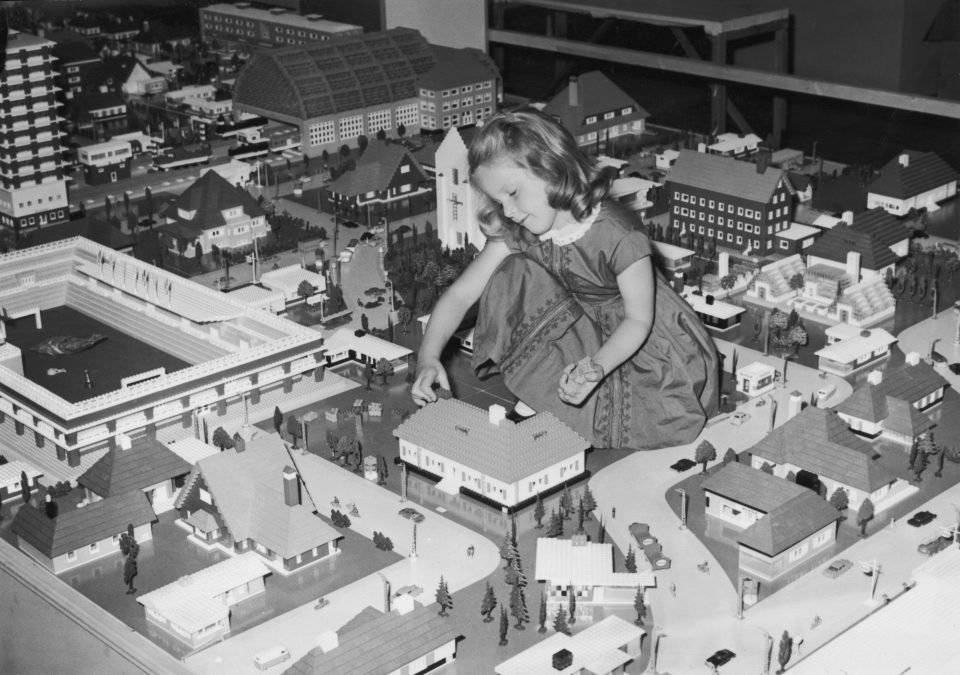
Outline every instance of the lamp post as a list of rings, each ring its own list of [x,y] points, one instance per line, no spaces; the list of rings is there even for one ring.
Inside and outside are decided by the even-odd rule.
[[[876,559],[869,561],[861,561],[861,569],[867,574],[871,576],[871,581],[867,601],[866,599],[866,604],[871,605],[875,604],[874,597],[878,583],[878,579],[881,571],[881,566]]]
[[[762,657],[762,664],[761,675],[769,675],[770,664],[771,660],[773,643],[773,638],[767,630],[760,628],[765,637],[764,650]]]
[[[318,413],[314,411],[309,411],[301,417],[301,427],[303,442],[303,449],[304,453],[308,452],[307,429],[308,424],[314,421],[318,418]]]
[[[667,636],[667,634],[659,631],[655,636],[652,653],[652,663],[653,675],[659,675],[658,666],[661,640]]]
[[[676,492],[680,494],[680,509],[681,521],[679,529],[683,530],[686,529],[687,509],[687,493],[685,488],[676,488]]]

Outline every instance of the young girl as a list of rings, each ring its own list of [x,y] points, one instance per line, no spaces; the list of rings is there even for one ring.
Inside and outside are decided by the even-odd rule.
[[[510,391],[535,412],[549,411],[581,434],[596,447],[660,448],[694,441],[717,405],[718,356],[713,342],[692,310],[653,268],[650,243],[632,212],[605,198],[610,183],[577,146],[572,136],[555,119],[530,108],[490,117],[479,130],[469,150],[470,179],[485,203],[479,215],[488,242],[480,254],[438,301],[424,333],[412,395],[418,406],[436,400],[434,385],[451,388],[439,355],[470,307],[480,300],[473,364],[480,374],[500,371]]]

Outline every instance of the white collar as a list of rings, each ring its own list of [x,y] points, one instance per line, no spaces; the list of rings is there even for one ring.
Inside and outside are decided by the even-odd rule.
[[[598,216],[600,211],[599,204],[584,220],[575,222],[558,229],[552,229],[538,236],[540,242],[551,241],[559,246],[567,245],[580,239],[590,228]]]

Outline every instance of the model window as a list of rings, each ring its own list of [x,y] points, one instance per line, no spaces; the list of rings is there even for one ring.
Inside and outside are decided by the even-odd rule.
[[[708,228],[707,235],[712,237],[714,233],[714,232],[713,228]]]
[[[780,248],[783,249],[788,249],[789,247],[789,242],[785,240],[781,240],[780,243]]]
[[[715,204],[714,200],[709,200],[708,205],[708,206],[710,209],[714,209],[715,208]]]
[[[713,214],[709,214],[708,218],[708,222],[712,224],[712,222],[713,224],[715,219]]]
[[[738,235],[736,237],[736,243],[737,245],[741,245],[742,243],[742,236]]]
[[[77,558],[76,552],[74,551],[68,551],[67,554],[67,558],[68,562],[75,562]]]
[[[597,122],[597,117],[595,116],[590,116],[586,118],[585,123],[586,124],[593,124]]]
[[[620,110],[620,114],[623,115],[629,115],[633,112],[631,107],[625,107]]]
[[[725,224],[725,220],[724,217],[718,215],[717,220],[718,225],[722,225],[721,226]]]
[[[612,112],[606,112],[608,113],[604,113],[603,119],[605,120],[609,120],[614,118],[616,113]]]
[[[98,542],[94,542],[89,545],[89,549],[90,553],[97,553],[99,550],[99,544]]]
[[[699,213],[699,218],[701,221],[705,219],[705,213],[701,211]]]
[[[737,207],[737,215],[742,216],[744,215],[744,211],[743,207]]]
[[[699,205],[702,207],[706,205],[706,201],[705,198],[701,197],[699,199]]]
[[[673,213],[675,214],[679,214],[680,212],[680,207],[675,205],[673,208]]]

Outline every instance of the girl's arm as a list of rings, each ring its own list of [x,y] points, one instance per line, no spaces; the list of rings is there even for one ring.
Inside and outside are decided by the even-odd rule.
[[[440,361],[440,354],[459,326],[468,310],[476,303],[497,267],[512,252],[502,240],[489,240],[477,257],[438,300],[428,322],[418,355],[417,374],[411,392],[415,402],[421,406],[438,399],[432,385],[436,382],[446,389],[450,388],[446,373]]]
[[[601,380],[632,356],[646,341],[652,328],[655,309],[655,280],[650,256],[646,256],[636,261],[617,276],[617,283],[623,299],[625,318],[592,358],[587,357],[577,364],[568,364],[562,375],[558,392],[561,400],[573,405],[580,405]]]

